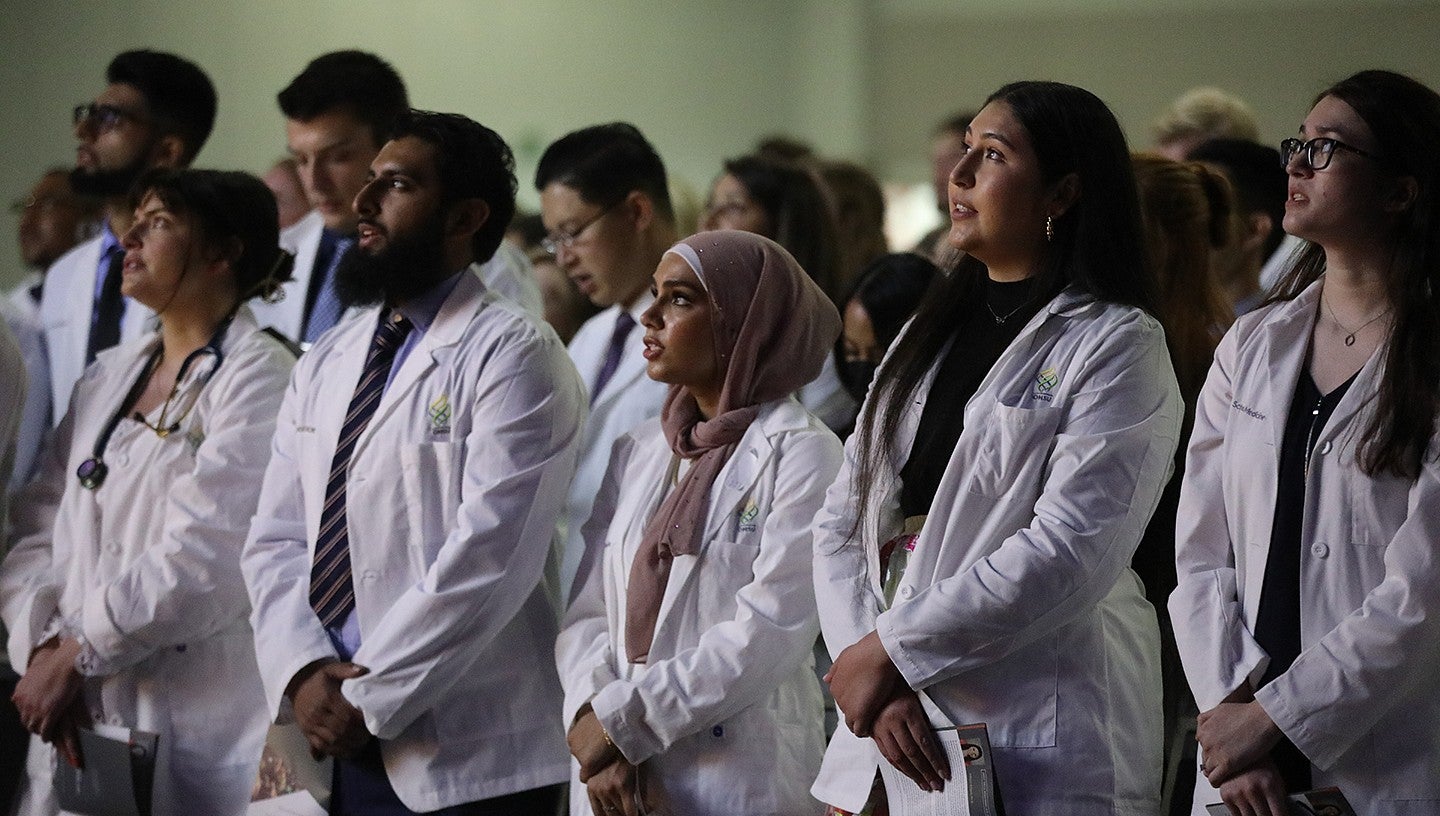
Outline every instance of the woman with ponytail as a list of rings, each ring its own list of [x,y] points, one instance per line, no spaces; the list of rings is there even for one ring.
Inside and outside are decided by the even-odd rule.
[[[1386,71],[1363,71],[1320,93],[1297,134],[1280,145],[1290,182],[1283,227],[1308,244],[1266,305],[1239,318],[1221,342],[1196,410],[1177,519],[1177,586],[1169,604],[1184,669],[1198,705],[1199,774],[1196,781],[1195,814],[1219,799],[1238,814],[1286,814],[1285,795],[1335,785],[1360,814],[1440,813],[1440,645],[1440,477],[1435,422],[1440,406],[1440,94],[1413,79]]]
[[[158,330],[100,353],[79,381],[38,476],[16,501],[9,553],[0,569],[0,598],[12,664],[25,670],[14,697],[24,725],[73,766],[81,763],[77,731],[98,722],[159,734],[150,812],[157,815],[244,813],[267,727],[239,559],[269,456],[278,407],[295,357],[282,343],[259,327],[244,302],[273,294],[290,273],[291,257],[279,249],[274,197],[260,181],[244,173],[165,169],[137,184],[135,223],[125,235],[122,293],[157,313]],[[55,752],[37,743],[32,749],[22,815],[55,813],[50,776]]]

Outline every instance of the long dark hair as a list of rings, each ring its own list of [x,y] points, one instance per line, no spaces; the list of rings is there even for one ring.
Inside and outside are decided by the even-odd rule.
[[[1383,70],[1365,70],[1341,81],[1317,96],[1315,103],[1331,95],[1351,106],[1376,137],[1380,167],[1398,178],[1413,177],[1418,189],[1412,205],[1397,216],[1385,284],[1389,302],[1394,311],[1394,324],[1386,344],[1377,408],[1364,432],[1358,455],[1361,468],[1372,477],[1386,472],[1413,480],[1417,478],[1435,427],[1436,414],[1440,407],[1440,266],[1440,155],[1435,154],[1440,138],[1440,94],[1410,77]],[[1291,300],[1322,275],[1326,267],[1325,251],[1318,244],[1308,243],[1293,268],[1280,280],[1268,302]]]
[[[1139,205],[1129,150],[1121,127],[1108,107],[1096,95],[1077,87],[1054,82],[1026,81],[1007,84],[989,97],[985,104],[1004,103],[1027,131],[1046,185],[1073,173],[1079,180],[1079,198],[1054,224],[1054,238],[1048,245],[1048,258],[1033,283],[1038,292],[1055,292],[1068,284],[1096,300],[1133,306],[1155,312],[1154,284],[1146,268]],[[877,468],[884,467],[893,454],[894,438],[913,394],[956,329],[954,318],[976,297],[983,297],[984,263],[963,255],[932,291],[878,373],[860,420],[859,462],[853,486],[861,512],[852,536],[864,521]]]
[[[807,273],[839,307],[842,256],[833,206],[815,172],[805,165],[761,155],[751,155],[724,161],[723,170],[741,183],[750,197],[767,213],[774,234],[766,235],[789,251]]]

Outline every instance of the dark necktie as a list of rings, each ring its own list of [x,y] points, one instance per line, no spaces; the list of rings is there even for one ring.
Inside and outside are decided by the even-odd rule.
[[[367,426],[379,403],[396,353],[411,330],[412,324],[397,312],[391,312],[374,334],[364,367],[342,426],[329,477],[311,574],[310,603],[323,625],[330,628],[350,613],[355,602],[350,560],[346,508],[346,489],[350,459],[359,436]]]
[[[87,344],[86,364],[93,362],[98,352],[119,344],[124,305],[121,287],[123,279],[123,265],[125,253],[117,244],[108,250],[105,277],[101,284],[100,293],[94,307],[93,318]]]
[[[600,370],[591,393],[591,404],[593,405],[617,369],[623,354],[626,338],[636,323],[628,311],[621,311],[617,318],[605,359]]]

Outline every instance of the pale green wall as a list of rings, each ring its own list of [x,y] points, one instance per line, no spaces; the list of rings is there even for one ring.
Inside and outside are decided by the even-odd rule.
[[[868,44],[878,81],[870,121],[875,169],[897,178],[923,178],[930,128],[941,117],[963,107],[978,106],[991,91],[1014,79],[1051,79],[1082,85],[1103,98],[1115,111],[1136,149],[1151,145],[1151,120],[1175,97],[1196,85],[1217,85],[1241,96],[1255,108],[1267,143],[1292,135],[1316,93],[1331,83],[1365,67],[1404,71],[1440,90],[1440,3],[1253,2],[1245,9],[1205,10],[1210,4],[1151,3],[1125,12],[1112,8],[1123,3],[1107,0],[1106,10],[1087,13],[1075,10],[1079,0],[1071,0],[1065,13],[1035,13],[1009,18],[925,8],[889,17]]]
[[[712,0],[668,3],[639,0],[415,0],[411,2],[235,0],[80,2],[76,0],[0,0],[0,135],[0,201],[22,193],[45,165],[72,161],[69,108],[99,91],[108,58],[123,49],[146,46],[184,53],[209,70],[220,94],[219,122],[199,164],[261,171],[283,151],[283,129],[273,96],[311,57],[334,48],[361,47],[383,54],[401,69],[417,105],[466,113],[498,129],[516,147],[526,202],[537,154],[549,140],[586,123],[628,118],[650,135],[676,175],[703,191],[723,158],[742,152],[761,135],[785,130],[812,141],[824,151],[867,162],[893,180],[924,181],[928,130],[938,117],[1014,78],[1044,76],[1085,84],[1110,101],[1137,142],[1144,143],[1149,119],[1169,99],[1195,84],[1220,84],[1239,92],[1260,107],[1268,139],[1290,132],[1315,90],[1358,66],[1394,66],[1440,86],[1440,7],[1370,0],[1341,11],[1331,0],[1216,0],[1203,4],[1149,0],[1068,0],[1062,14],[1033,3],[1008,18],[994,16],[1015,5],[978,0]],[[13,279],[15,218],[0,215],[0,284]]]

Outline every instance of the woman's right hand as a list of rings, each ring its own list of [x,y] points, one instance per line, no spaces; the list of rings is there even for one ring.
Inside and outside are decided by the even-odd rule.
[[[587,792],[593,813],[597,816],[641,816],[644,812],[640,800],[640,768],[621,758],[612,762],[595,774],[591,775],[586,783]]]
[[[1235,816],[1288,816],[1289,812],[1283,781],[1273,762],[1268,759],[1232,777],[1220,785],[1219,792],[1222,800]]]
[[[885,759],[925,791],[942,791],[945,783],[952,778],[948,758],[940,746],[916,693],[906,689],[885,705],[875,719],[871,734]]]

